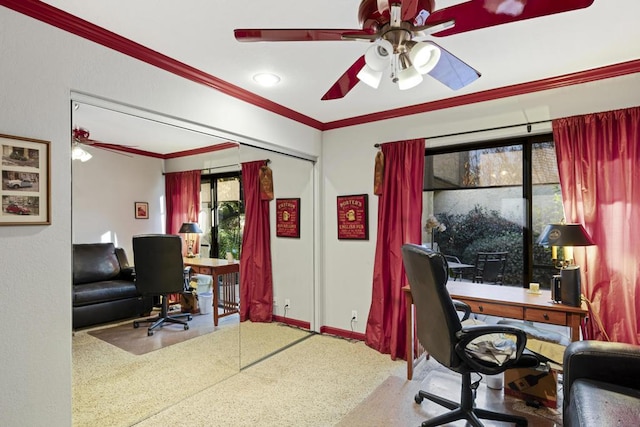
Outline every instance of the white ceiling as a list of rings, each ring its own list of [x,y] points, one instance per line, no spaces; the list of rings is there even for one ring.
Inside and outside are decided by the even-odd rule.
[[[180,2],[173,0],[47,0],[46,3],[89,21],[200,70],[323,123],[435,101],[578,72],[633,60],[640,58],[640,26],[636,22],[640,12],[640,3],[636,0],[596,0],[589,8],[433,39],[440,45],[479,71],[483,75],[469,86],[454,92],[429,76],[413,90],[401,91],[390,81],[385,79],[377,90],[360,83],[342,99],[321,102],[321,97],[336,80],[368,47],[368,43],[353,41],[241,43],[234,39],[233,29],[241,28],[360,28],[357,19],[359,0],[326,0],[315,2],[296,0],[247,0],[243,1],[199,0]],[[264,71],[273,72],[281,76],[281,83],[271,88],[260,87],[252,79],[253,74]],[[436,0],[436,10],[462,1]],[[89,129],[94,137],[99,125],[77,124]],[[171,151],[172,147],[163,147],[159,152]]]

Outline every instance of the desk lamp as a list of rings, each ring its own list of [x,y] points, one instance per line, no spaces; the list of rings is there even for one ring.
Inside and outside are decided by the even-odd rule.
[[[555,267],[560,270],[560,301],[564,304],[570,305],[578,307],[581,305],[581,294],[580,271],[579,266],[575,265],[573,257],[573,246],[586,246],[595,245],[581,224],[550,224],[546,226],[537,243],[543,246],[551,246],[552,250],[552,260]],[[563,260],[559,260],[557,254],[557,246],[563,246]],[[554,289],[554,284],[552,281],[552,293]],[[558,299],[556,293],[554,300]]]
[[[193,252],[193,247],[195,240],[192,234],[199,234],[203,232],[199,227],[196,222],[186,222],[182,224],[182,225],[178,233],[182,233],[186,235],[185,237],[186,239],[188,248],[187,257],[192,258],[196,256]]]

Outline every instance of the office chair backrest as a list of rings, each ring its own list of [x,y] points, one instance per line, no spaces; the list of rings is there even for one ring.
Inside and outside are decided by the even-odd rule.
[[[419,245],[411,244],[405,244],[402,248],[403,261],[416,311],[416,333],[419,341],[428,353],[440,363],[449,367],[456,367],[461,363],[455,352],[456,334],[462,327],[456,310],[446,287],[448,276],[447,262],[441,254]]]
[[[136,286],[139,292],[144,295],[157,295],[180,292],[184,291],[184,271],[182,255],[182,242],[179,235],[169,235],[155,234],[153,235],[142,235],[134,236],[132,240],[134,256],[134,265],[136,277]]]

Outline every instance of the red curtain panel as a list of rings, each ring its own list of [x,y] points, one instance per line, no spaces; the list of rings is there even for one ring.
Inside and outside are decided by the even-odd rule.
[[[171,173],[165,174],[166,219],[166,234],[177,234],[181,226],[184,222],[197,222],[200,208],[200,184],[201,172],[199,170]],[[199,252],[199,235],[195,241],[194,250],[195,254]],[[186,247],[183,238],[183,253],[186,254]]]
[[[594,314],[601,319],[605,331],[611,341],[640,344],[639,326],[640,312],[640,271],[638,267],[640,258],[640,210],[640,107],[626,109],[553,120],[553,131],[557,155],[566,221],[573,223],[582,223],[596,245],[574,249],[576,264],[580,266],[582,275],[582,292],[592,304]],[[605,339],[594,319],[590,319],[585,330],[587,339]]]
[[[378,199],[377,241],[374,264],[372,294],[372,300],[365,333],[366,344],[382,353],[390,354],[392,359],[406,359],[406,329],[405,320],[406,306],[402,288],[408,283],[402,260],[401,248],[404,243],[421,243],[422,194],[425,148],[424,139],[382,144],[381,148],[385,161],[381,195]]]
[[[270,245],[270,229],[269,200],[261,198],[260,169],[267,164],[264,160],[242,163],[242,178],[245,202],[245,221],[240,262],[240,321],[250,320],[254,322],[268,322],[272,321],[273,305],[272,267]]]

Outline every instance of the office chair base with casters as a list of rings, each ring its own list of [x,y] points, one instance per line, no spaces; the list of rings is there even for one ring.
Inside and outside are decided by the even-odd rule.
[[[452,411],[422,422],[422,427],[434,427],[460,420],[465,420],[471,425],[475,427],[483,427],[482,419],[504,422],[511,422],[520,427],[526,427],[528,423],[526,418],[519,416],[500,413],[487,410],[475,407],[475,399],[477,384],[471,384],[471,372],[461,373],[462,377],[461,404],[434,394],[421,390],[416,394],[414,399],[417,404],[421,404],[425,398]]]
[[[184,330],[188,330],[189,326],[187,322],[192,320],[192,317],[190,313],[182,313],[170,316],[168,313],[168,299],[164,296],[162,299],[161,311],[158,316],[153,317],[141,320],[137,320],[133,322],[133,327],[138,329],[141,323],[152,323],[152,325],[148,327],[147,335],[152,336],[156,328],[161,328],[166,323],[171,323],[183,325]],[[187,321],[179,320],[186,317]]]

